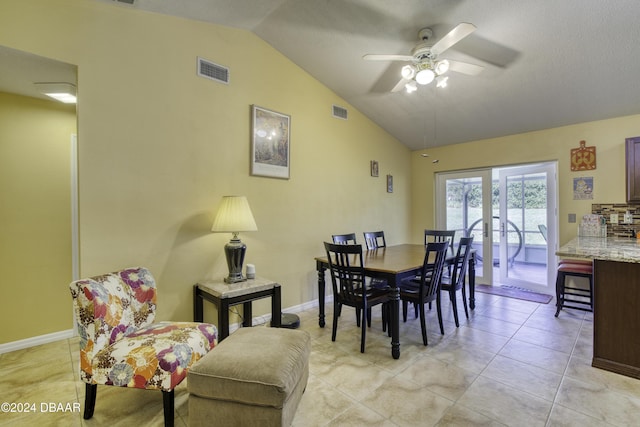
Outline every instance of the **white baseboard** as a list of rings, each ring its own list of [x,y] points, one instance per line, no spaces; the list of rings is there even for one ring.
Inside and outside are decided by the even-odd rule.
[[[71,329],[62,331],[34,337],[8,343],[0,344],[0,354],[6,353],[31,347],[74,337],[76,334],[74,329]],[[314,300],[302,304],[284,309],[283,312],[298,313],[318,306],[318,300]],[[262,316],[254,317],[252,322],[254,326],[265,324],[271,320],[271,314],[266,314]],[[230,324],[230,333],[234,331],[240,327],[240,323]],[[325,301],[332,302],[332,295],[328,295]]]
[[[0,354],[6,353],[31,347],[74,337],[75,333],[75,329],[71,329],[43,335],[2,344],[0,344]]]

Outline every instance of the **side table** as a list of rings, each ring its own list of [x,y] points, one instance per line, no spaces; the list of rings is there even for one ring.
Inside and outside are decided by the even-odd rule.
[[[194,321],[203,322],[203,301],[206,300],[215,304],[218,311],[218,330],[219,334],[218,342],[229,336],[229,307],[243,303],[243,326],[252,327],[252,301],[264,298],[271,297],[272,313],[271,327],[281,327],[281,288],[279,283],[263,278],[256,278],[232,284],[227,284],[223,280],[215,281],[203,281],[194,285]]]

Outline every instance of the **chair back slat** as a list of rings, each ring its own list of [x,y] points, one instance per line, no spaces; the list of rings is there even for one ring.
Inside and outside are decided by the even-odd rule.
[[[355,233],[349,233],[347,234],[342,234],[332,235],[332,240],[334,244],[339,244],[354,245],[358,242],[356,242],[356,237]]]
[[[449,248],[453,256],[454,252],[454,248],[455,230],[442,230],[424,229],[424,244],[426,245],[431,242],[437,243],[446,241],[449,242]]]
[[[435,299],[438,294],[447,252],[449,248],[449,241],[442,242],[433,242],[427,243],[424,260],[421,272],[420,285],[420,299],[424,301]]]
[[[464,284],[465,277],[473,243],[473,236],[469,237],[464,237],[460,239],[455,259],[453,265],[453,269],[451,275],[451,285],[455,285],[457,289],[461,288]]]
[[[365,243],[368,250],[374,250],[374,249],[386,247],[386,242],[385,237],[383,231],[378,231],[374,232],[364,232]]]

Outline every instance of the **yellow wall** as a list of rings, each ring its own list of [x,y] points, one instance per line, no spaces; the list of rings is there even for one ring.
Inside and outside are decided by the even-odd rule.
[[[423,229],[435,225],[434,182],[435,172],[529,163],[543,161],[558,161],[559,245],[563,244],[577,235],[577,224],[583,214],[591,213],[591,203],[626,203],[625,176],[625,138],[640,135],[640,116],[636,115],[607,120],[597,121],[503,137],[429,149],[430,158],[440,159],[439,163],[434,165],[427,159],[422,158],[419,151],[412,154],[412,235],[414,241],[419,241]],[[585,140],[587,146],[596,146],[597,170],[571,172],[570,167],[570,150],[579,147],[580,140]],[[591,175],[594,179],[594,200],[573,200],[573,178]],[[568,223],[568,213],[576,213],[577,223]]]
[[[390,244],[404,242],[409,238],[410,156],[409,150],[259,38],[249,32],[134,10],[122,5],[78,0],[5,0],[0,3],[0,41],[2,45],[78,65],[78,126],[80,201],[80,265],[82,277],[134,265],[148,266],[158,280],[159,298],[158,319],[188,320],[192,318],[192,285],[204,277],[222,278],[227,271],[222,248],[231,235],[210,233],[214,212],[223,194],[247,195],[260,231],[240,235],[248,247],[246,262],[255,263],[258,275],[276,280],[283,285],[283,308],[294,306],[317,298],[314,256],[323,254],[322,241],[330,239],[330,234],[384,228]],[[283,180],[249,176],[250,131],[250,106],[254,104],[291,115],[291,179]],[[199,56],[230,68],[231,85],[223,85],[196,76],[196,60]],[[333,103],[349,109],[349,120],[334,119],[331,115]],[[268,300],[254,302],[255,315],[271,312]],[[369,160],[380,161],[380,178],[370,178]],[[386,193],[386,173],[394,174],[395,193]],[[205,320],[215,321],[213,306],[206,305]],[[71,299],[65,288],[63,298]]]
[[[0,234],[0,287],[2,294],[0,301],[0,324],[5,325],[0,331],[0,343],[66,330],[72,326],[71,308],[68,286],[72,276],[71,255],[70,147],[70,138],[76,131],[76,115],[74,106],[0,92]]]

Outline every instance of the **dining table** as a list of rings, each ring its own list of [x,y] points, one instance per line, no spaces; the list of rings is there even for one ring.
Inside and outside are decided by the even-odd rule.
[[[373,278],[386,280],[390,287],[391,311],[391,320],[390,324],[391,334],[391,347],[392,357],[397,360],[400,356],[399,327],[399,303],[400,299],[399,286],[402,280],[419,275],[424,262],[425,252],[425,244],[401,244],[363,251],[363,255],[365,276]],[[326,289],[325,272],[329,267],[327,256],[315,257],[318,280],[319,310],[319,327],[325,328],[325,293]],[[475,309],[475,251],[472,251],[468,266],[469,305],[471,309]],[[449,254],[445,262],[451,264],[455,258],[455,254]]]

